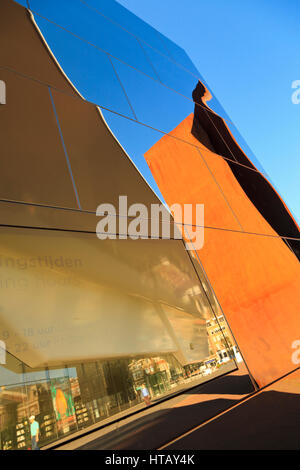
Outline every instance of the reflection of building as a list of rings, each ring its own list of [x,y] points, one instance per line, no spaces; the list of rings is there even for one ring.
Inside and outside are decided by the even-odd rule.
[[[0,440],[2,449],[25,448],[30,445],[28,416],[34,413],[40,425],[42,446],[141,405],[140,386],[144,383],[156,399],[183,388],[195,380],[205,381],[208,373],[216,376],[236,369],[234,360],[224,361],[238,350],[225,324],[223,332],[231,342],[224,344],[215,322],[224,318],[218,300],[258,383],[262,385],[287,370],[287,346],[292,328],[296,332],[296,267],[294,254],[288,249],[292,224],[287,212],[289,232],[278,234],[275,214],[258,213],[261,200],[250,201],[251,189],[233,167],[209,122],[196,108],[205,105],[198,96],[195,110],[190,98],[198,82],[198,74],[184,51],[113,1],[101,2],[101,12],[91,9],[88,2],[30,0],[31,12],[11,0],[2,0],[0,4],[0,32],[4,46],[0,52],[0,78],[6,85],[7,101],[0,107],[3,163],[0,176],[0,246],[0,332],[7,346],[7,362],[0,370]],[[208,279],[195,253],[186,251],[182,240],[163,236],[164,223],[158,218],[159,237],[149,239],[149,219],[145,217],[138,240],[127,239],[128,225],[126,209],[110,213],[118,204],[120,195],[127,195],[128,206],[141,202],[148,210],[161,202],[131,161],[131,157],[158,191],[144,159],[145,154],[167,203],[205,203],[207,229],[204,248],[199,254],[207,271]],[[100,241],[96,236],[96,207],[103,202],[108,204],[113,238]],[[248,231],[261,233],[269,237],[247,236]],[[281,329],[283,307],[285,311],[285,330]],[[169,212],[163,206],[161,218],[168,218]],[[296,240],[289,244],[295,252]],[[274,346],[269,342],[276,332]],[[213,282],[217,299],[208,280]]]
[[[208,336],[209,338],[210,354],[215,357],[218,362],[224,362],[228,361],[231,357],[235,357],[238,362],[240,361],[240,355],[231,332],[227,324],[223,315],[207,320],[206,324]]]

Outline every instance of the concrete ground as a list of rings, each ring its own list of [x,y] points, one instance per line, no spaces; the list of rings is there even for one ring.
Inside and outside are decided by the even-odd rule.
[[[134,416],[129,417],[111,425],[56,447],[59,450],[98,450],[102,449],[109,450],[135,450],[156,449],[169,442],[196,426],[223,412],[243,399],[253,392],[253,387],[245,368],[242,364],[239,370],[217,378],[205,384],[201,384],[195,388],[187,390],[182,394],[169,399],[152,407],[145,409]]]
[[[206,450],[216,449],[221,450],[239,449],[248,450],[300,450],[300,369],[275,383],[207,423],[198,426],[184,435],[161,447],[165,450],[185,450],[189,449]]]

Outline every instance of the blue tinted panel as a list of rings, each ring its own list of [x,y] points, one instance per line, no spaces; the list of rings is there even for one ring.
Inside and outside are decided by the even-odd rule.
[[[28,4],[27,0],[14,0],[15,2],[25,7],[29,6],[28,5]]]
[[[235,140],[239,146],[247,156],[256,168],[259,171],[270,181],[269,177],[262,166],[259,161],[255,156],[250,148],[235,126],[230,122],[226,121],[226,123]]]
[[[145,179],[160,199],[164,201],[163,197],[144,157],[144,155],[157,141],[161,139],[162,135],[161,133],[122,117],[105,110],[103,110],[103,115],[108,125],[115,136]]]
[[[218,100],[214,95],[205,81],[201,77],[200,79],[210,93],[211,97],[206,103],[206,104],[212,111],[220,116],[227,121],[230,121],[230,119],[228,115]]]
[[[195,76],[187,72],[182,68],[176,65],[176,63],[165,56],[161,54],[145,44],[143,44],[146,53],[154,67],[161,81],[167,86],[184,95],[192,101],[192,93],[197,84],[198,80]]]
[[[168,49],[163,40],[163,36],[156,30],[118,3],[113,0],[84,0],[84,3],[87,4],[96,9],[103,14],[140,39],[145,41],[153,47],[168,55]]]
[[[151,66],[148,62],[138,41],[131,35],[95,11],[79,0],[30,0],[30,6],[31,10],[57,23],[95,45],[135,67],[152,76],[153,76],[153,71]],[[39,25],[40,19],[37,15],[36,20]]]
[[[210,90],[208,85],[198,72],[198,77],[190,73],[172,60],[143,43],[142,45],[147,56],[151,62],[156,72],[158,77],[162,83],[187,97],[188,99],[193,100],[192,94],[199,80],[203,83],[210,93],[211,97],[206,103],[209,108],[223,118],[229,120],[228,116],[219,102]],[[198,104],[203,105],[201,99],[198,99]]]
[[[169,52],[169,54],[175,61],[197,77],[201,77],[200,76],[199,72],[187,54],[183,49],[166,37],[162,35],[161,34],[162,39],[166,45],[167,48]]]
[[[87,100],[129,116],[133,117],[131,110],[120,84],[107,55],[101,51],[81,41],[69,33],[39,17],[39,26],[48,43],[53,53],[67,75],[78,90]]]
[[[120,78],[139,121],[165,132],[170,132],[183,120],[190,114],[193,113],[194,105],[191,101],[169,89],[157,82],[116,60],[113,60],[114,64]]]

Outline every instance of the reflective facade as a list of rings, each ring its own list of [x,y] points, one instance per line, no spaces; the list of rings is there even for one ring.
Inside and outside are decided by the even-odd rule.
[[[42,446],[101,422],[106,423],[125,410],[134,411],[145,406],[141,390],[145,384],[153,402],[192,385],[235,369],[244,356],[253,378],[260,387],[292,369],[290,345],[297,330],[299,306],[299,232],[296,223],[252,153],[184,51],[178,46],[112,0],[38,0],[22,1],[2,0],[0,7],[0,30],[6,45],[0,51],[0,79],[7,85],[6,105],[0,106],[3,162],[1,170],[0,285],[1,293],[0,338],[6,345],[6,363],[0,366],[0,428],[2,449],[23,449],[31,446],[28,417],[34,413],[40,426]],[[129,205],[142,202],[147,208],[162,201],[205,205],[205,244],[201,251],[187,252],[183,240],[163,238],[163,221],[170,216],[166,206],[156,221],[161,230],[157,240],[147,238],[149,219],[141,227],[139,239],[99,240],[96,236],[96,208],[101,202],[117,206],[120,195],[127,195]],[[127,234],[128,226],[122,222],[124,214],[121,208],[116,215],[110,213],[114,235]]]

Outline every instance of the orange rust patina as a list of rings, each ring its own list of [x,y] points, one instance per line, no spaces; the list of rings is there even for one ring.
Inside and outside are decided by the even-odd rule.
[[[194,115],[192,113],[169,134],[162,138],[146,153],[145,157],[167,203],[171,205],[175,203],[203,203],[205,207],[205,246],[197,253],[201,261],[251,372],[259,385],[263,386],[297,367],[292,360],[293,351],[292,346],[293,341],[300,338],[299,318],[300,306],[300,276],[299,263],[296,256],[268,223],[242,189],[234,175],[227,161],[200,143],[191,133]]]

